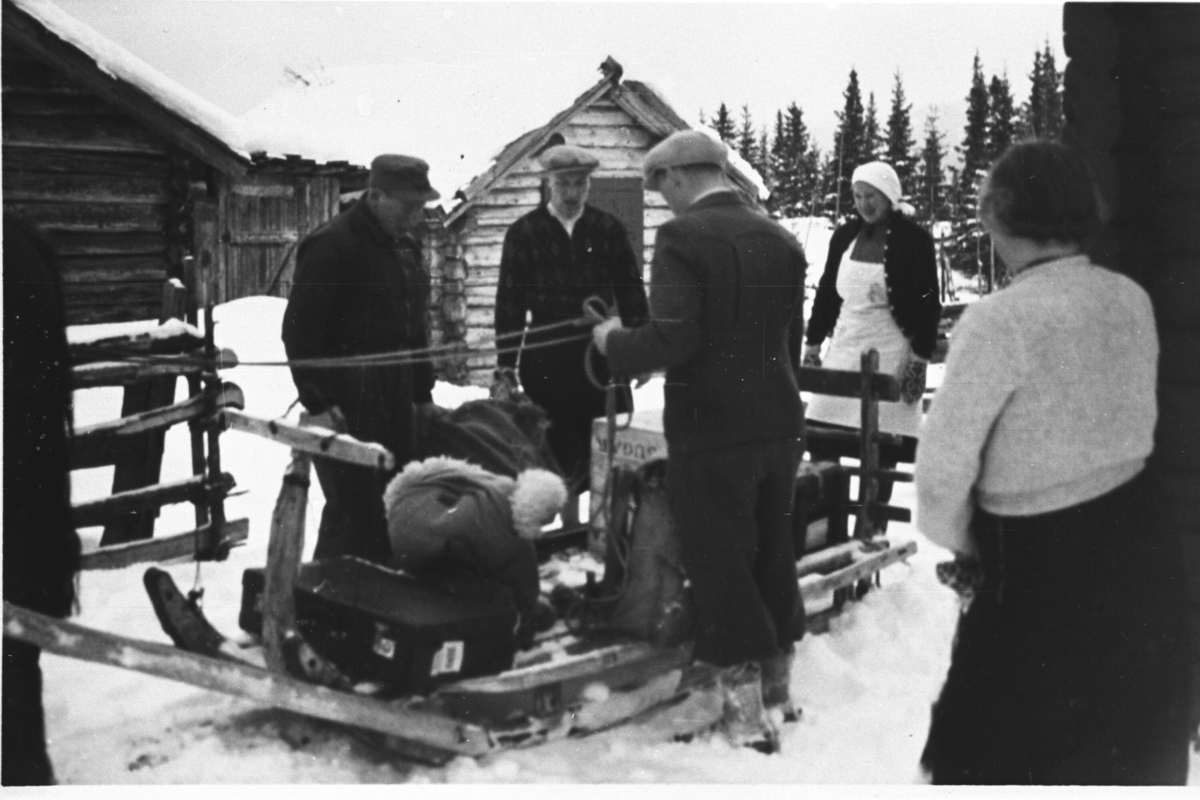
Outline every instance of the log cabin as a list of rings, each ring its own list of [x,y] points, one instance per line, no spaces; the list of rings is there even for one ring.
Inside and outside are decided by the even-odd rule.
[[[210,298],[215,304],[258,293],[287,297],[299,239],[338,212],[340,194],[364,187],[368,170],[345,162],[318,163],[299,154],[270,155],[252,149],[239,121],[197,96],[44,0],[4,0],[2,33],[4,209],[31,222],[43,232],[60,256],[69,325],[158,318],[164,281],[184,276],[184,255],[193,254],[202,277],[191,287],[200,303]]]
[[[1192,724],[1200,724],[1200,5],[1189,3],[1065,3],[1063,16],[1064,50],[1068,60],[1064,75],[1065,142],[1079,149],[1090,162],[1112,219],[1092,253],[1093,260],[1131,276],[1146,288],[1154,304],[1160,344],[1156,445],[1151,464],[1161,490],[1166,522],[1180,532],[1189,579],[1189,602],[1193,659]]]
[[[661,195],[643,190],[641,164],[648,150],[671,133],[691,128],[654,89],[641,82],[622,79],[622,67],[610,57],[599,67],[603,78],[543,125],[527,132],[503,147],[488,169],[460,190],[445,217],[442,230],[429,233],[427,249],[437,253],[431,260],[436,291],[432,317],[434,342],[447,345],[461,343],[471,348],[492,342],[494,302],[504,235],[511,224],[543,202],[547,192],[545,178],[536,158],[546,148],[561,142],[589,148],[601,163],[592,176],[589,203],[616,216],[623,223],[643,269],[649,266],[657,228],[672,216]],[[439,368],[448,380],[486,385],[491,379],[494,355],[444,357]],[[761,178],[745,163],[736,158],[727,169],[733,185],[752,200],[760,197]]]

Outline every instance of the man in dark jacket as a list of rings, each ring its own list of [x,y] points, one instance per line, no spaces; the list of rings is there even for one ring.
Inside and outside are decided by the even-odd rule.
[[[791,524],[795,476],[803,434],[803,413],[796,377],[803,325],[802,310],[806,263],[801,246],[787,231],[743,202],[727,183],[723,168],[728,154],[724,145],[699,131],[674,133],[650,152],[644,165],[647,189],[661,192],[676,216],[657,231],[651,281],[651,323],[638,329],[622,329],[616,319],[598,325],[593,335],[615,371],[634,373],[667,367],[663,429],[668,446],[668,492],[672,513],[682,535],[684,563],[692,588],[696,614],[695,657],[722,666],[758,661],[763,671],[763,699],[767,706],[788,706],[787,688],[794,615],[800,613]]]
[[[296,275],[284,319],[282,336],[289,360],[345,357],[428,348],[426,317],[430,286],[415,233],[421,222],[425,203],[441,196],[429,184],[427,163],[409,156],[381,155],[372,162],[367,191],[361,200],[305,238],[298,249]],[[292,367],[293,378],[311,423],[346,433],[359,439],[384,445],[395,455],[398,469],[415,456],[416,418],[414,403],[429,408],[434,377],[428,360],[415,365]],[[326,499],[314,558],[352,555],[384,563],[391,558],[381,497],[389,476],[369,468],[318,458],[313,462]]]
[[[639,264],[623,225],[617,218],[587,204],[591,173],[600,164],[597,158],[582,148],[564,144],[548,148],[538,159],[549,176],[549,200],[516,221],[505,235],[495,309],[495,328],[502,351],[497,358],[500,371],[519,369],[520,383],[527,395],[547,412],[551,423],[547,438],[567,482],[570,498],[563,512],[564,527],[579,523],[578,496],[588,488],[592,421],[605,412],[605,392],[590,382],[583,365],[588,340],[564,342],[551,346],[533,346],[579,332],[568,328],[525,333],[528,313],[534,328],[581,317],[584,300],[595,295],[611,308],[615,305],[626,325],[638,325],[648,317],[648,305]],[[596,380],[602,384],[609,378],[604,363],[598,363]]]
[[[31,229],[5,213],[3,224],[4,339],[3,351],[4,406],[3,600],[55,617],[68,617],[75,602],[74,576],[79,566],[80,544],[71,517],[67,435],[72,421],[69,358],[59,280],[51,248]],[[4,786],[53,784],[55,780],[46,748],[39,647],[6,636],[3,640],[3,667],[0,780]]]

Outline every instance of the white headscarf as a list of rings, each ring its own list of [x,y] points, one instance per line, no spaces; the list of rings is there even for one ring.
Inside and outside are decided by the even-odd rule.
[[[859,166],[853,173],[851,183],[862,181],[876,188],[886,196],[894,207],[898,204],[902,194],[902,190],[899,178],[892,166],[882,161],[876,161]]]

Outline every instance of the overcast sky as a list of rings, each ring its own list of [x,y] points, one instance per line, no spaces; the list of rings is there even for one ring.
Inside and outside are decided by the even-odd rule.
[[[746,103],[758,127],[773,120],[776,111],[796,101],[822,149],[829,148],[851,67],[857,69],[864,96],[874,91],[881,124],[885,124],[895,72],[901,73],[918,141],[929,107],[937,107],[949,144],[960,142],[973,56],[978,50],[987,77],[1007,72],[1018,104],[1027,98],[1033,54],[1049,41],[1062,69],[1061,3],[986,4],[616,3],[319,2],[272,0],[55,0],[61,7],[176,80],[234,114],[243,114],[285,85],[285,66],[300,71],[379,63],[434,65],[456,71],[500,71],[520,65],[523,77],[532,65],[570,77],[562,107],[599,78],[594,68],[609,54],[623,64],[626,77],[648,82],[663,92],[680,114],[693,123],[701,110],[710,115],[722,101],[739,114]],[[514,86],[513,103],[539,86]]]

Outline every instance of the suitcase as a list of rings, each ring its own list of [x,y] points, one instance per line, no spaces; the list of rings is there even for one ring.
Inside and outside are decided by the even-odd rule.
[[[380,682],[402,694],[427,694],[440,685],[465,678],[496,674],[511,668],[517,648],[518,614],[510,592],[506,588],[478,581],[435,584],[352,556],[303,564],[295,585],[297,627],[310,647],[353,679]]]

